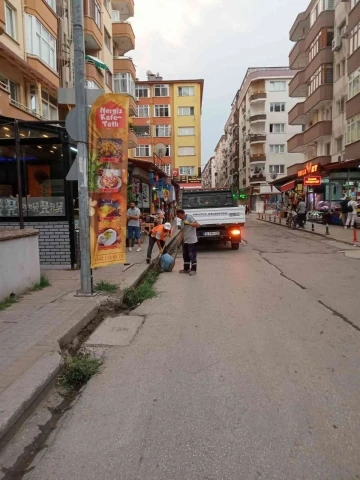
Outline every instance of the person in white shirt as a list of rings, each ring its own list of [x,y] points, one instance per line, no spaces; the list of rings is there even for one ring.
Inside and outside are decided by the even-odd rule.
[[[348,203],[348,213],[347,220],[346,224],[344,228],[347,229],[350,225],[352,230],[353,229],[357,218],[357,207],[358,209],[357,202],[354,200],[350,200]]]

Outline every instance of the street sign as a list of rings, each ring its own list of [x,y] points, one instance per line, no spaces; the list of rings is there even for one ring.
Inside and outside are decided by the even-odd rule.
[[[78,158],[76,157],[66,177],[66,180],[69,181],[78,181],[78,168],[79,170],[78,162]]]
[[[79,126],[77,114],[77,107],[74,107],[68,114],[65,120],[65,127],[70,137],[76,142],[80,141],[79,134]],[[90,107],[86,106],[86,115],[88,118],[90,111]]]

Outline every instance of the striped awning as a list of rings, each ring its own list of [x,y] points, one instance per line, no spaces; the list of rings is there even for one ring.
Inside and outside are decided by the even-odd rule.
[[[94,64],[97,68],[103,69],[107,71],[110,71],[109,67],[106,64],[96,57],[94,57],[90,55],[85,55],[85,60],[89,62]]]

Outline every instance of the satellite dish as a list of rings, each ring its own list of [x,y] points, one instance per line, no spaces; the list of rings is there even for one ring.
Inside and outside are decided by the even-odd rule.
[[[271,178],[274,180],[276,180],[277,176],[278,176],[277,172],[272,172],[271,174]]]
[[[155,147],[154,151],[157,156],[161,158],[161,157],[165,156],[166,151],[166,147],[165,144],[161,143],[159,143],[155,145]]]
[[[147,76],[152,75],[153,75],[152,71],[148,70],[146,73]]]

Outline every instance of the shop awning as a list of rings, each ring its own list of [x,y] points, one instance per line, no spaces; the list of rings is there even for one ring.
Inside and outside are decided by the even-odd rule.
[[[280,193],[280,192],[275,186],[267,185],[261,185],[260,188],[260,194],[263,195],[272,195],[270,194],[276,195]]]
[[[103,69],[107,71],[110,71],[109,67],[106,64],[96,57],[94,57],[90,55],[85,55],[85,60],[92,63],[98,68]]]
[[[294,181],[288,182],[281,186],[280,189],[281,192],[285,192],[287,191],[295,188],[295,179]]]

